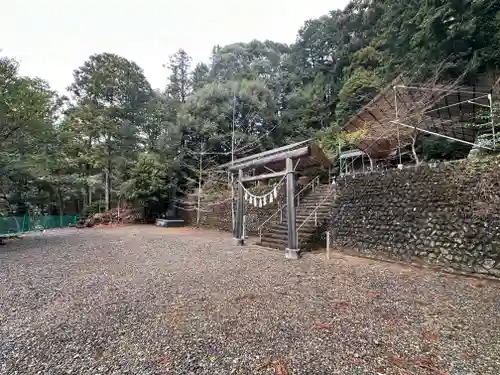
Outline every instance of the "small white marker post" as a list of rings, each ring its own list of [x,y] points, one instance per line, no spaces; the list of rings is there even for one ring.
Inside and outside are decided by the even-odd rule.
[[[328,230],[326,233],[326,258],[329,259],[330,259],[330,233]]]

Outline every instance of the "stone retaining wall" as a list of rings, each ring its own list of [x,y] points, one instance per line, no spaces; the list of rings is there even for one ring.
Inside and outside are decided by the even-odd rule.
[[[414,168],[365,175],[349,176],[338,180],[338,190],[336,203],[329,226],[334,246],[346,248],[372,256],[379,256],[408,261],[418,261],[462,271],[485,274],[500,277],[500,157],[473,161],[461,161],[433,165],[424,165]]]
[[[228,191],[225,193],[220,193],[210,198],[204,199],[201,203],[200,226],[203,227],[232,232],[231,199],[224,201],[224,197],[230,197],[232,192]],[[246,202],[244,213],[246,221],[246,230],[247,234],[254,235],[258,235],[258,227],[266,220],[278,210],[278,204],[284,204],[285,198],[285,194],[284,185],[282,184],[278,193],[278,200],[261,208],[255,207]],[[188,212],[186,210],[184,218],[190,224],[195,225],[197,217],[196,206],[194,199]],[[268,191],[272,188],[268,186],[264,186],[260,189],[249,189],[256,194],[260,194]],[[236,199],[233,204],[236,210]],[[274,217],[279,220],[279,214]],[[286,209],[283,213],[285,215]],[[214,204],[218,202],[222,203]]]

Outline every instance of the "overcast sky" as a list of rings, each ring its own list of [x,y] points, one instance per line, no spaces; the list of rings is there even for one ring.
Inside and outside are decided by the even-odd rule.
[[[310,0],[306,1],[272,0],[231,1],[227,0],[144,0],[140,1],[94,0],[77,1],[73,0],[11,0],[2,6],[0,17],[0,53],[21,60],[21,74],[40,77],[48,80],[53,88],[62,91],[71,83],[73,70],[82,64],[90,54],[102,52],[112,52],[133,60],[143,68],[147,77],[155,88],[165,87],[167,73],[162,66],[168,59],[169,55],[183,47],[196,61],[207,61],[213,45],[218,44],[222,45],[255,39],[290,43],[294,42],[298,30],[307,19],[317,18],[333,9],[345,7],[347,0]]]

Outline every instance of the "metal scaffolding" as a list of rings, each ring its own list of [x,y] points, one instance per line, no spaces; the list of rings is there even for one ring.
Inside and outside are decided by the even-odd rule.
[[[400,75],[388,85],[369,103],[364,107],[343,126],[343,131],[354,132],[360,132],[362,135],[355,145],[357,149],[372,160],[383,159],[396,155],[402,165],[402,148],[410,145],[414,146],[419,133],[424,133],[459,142],[477,148],[489,150],[495,149],[497,140],[492,91],[470,87],[460,86],[454,83],[449,85],[437,84],[417,86],[410,84]],[[489,126],[493,141],[492,147],[477,142],[478,128],[483,128]],[[487,119],[481,124],[478,120],[486,110],[489,114]]]

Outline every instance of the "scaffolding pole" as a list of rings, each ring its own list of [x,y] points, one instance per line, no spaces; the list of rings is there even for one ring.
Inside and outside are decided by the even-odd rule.
[[[416,130],[429,134],[445,138],[450,140],[459,142],[473,146],[475,146],[486,149],[491,150],[493,150],[491,148],[463,140],[449,136],[441,134],[424,129],[414,126],[398,122],[399,121],[389,121],[392,123],[396,124]]]

